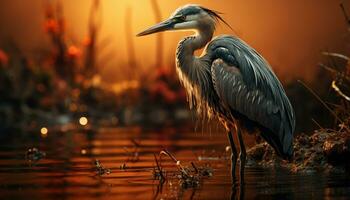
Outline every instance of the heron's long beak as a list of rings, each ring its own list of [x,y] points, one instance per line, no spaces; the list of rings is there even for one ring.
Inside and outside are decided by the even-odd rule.
[[[137,36],[143,36],[151,34],[168,30],[171,30],[173,28],[175,23],[174,20],[170,19],[166,20],[149,28],[144,31],[137,34]]]

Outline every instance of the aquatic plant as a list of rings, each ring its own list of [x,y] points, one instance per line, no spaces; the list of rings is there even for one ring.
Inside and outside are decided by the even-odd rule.
[[[104,175],[108,175],[112,172],[111,171],[110,169],[103,166],[98,159],[95,159],[94,164],[96,173],[100,176]]]
[[[26,151],[25,156],[26,161],[28,162],[30,166],[37,163],[39,161],[45,157],[46,157],[46,153],[42,151],[41,152],[38,148],[32,147],[34,148],[30,148]]]

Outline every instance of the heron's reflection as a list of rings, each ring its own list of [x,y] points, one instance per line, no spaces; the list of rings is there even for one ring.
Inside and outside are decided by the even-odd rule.
[[[235,185],[232,185],[231,190],[231,198],[229,199],[234,200],[242,200],[244,199],[245,187],[243,184],[239,186]]]

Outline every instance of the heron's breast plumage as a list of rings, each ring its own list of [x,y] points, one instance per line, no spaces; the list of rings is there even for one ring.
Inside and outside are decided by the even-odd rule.
[[[193,52],[185,43],[189,42],[195,38],[193,37],[189,37],[182,40],[179,44],[176,53],[176,69],[180,81],[186,91],[189,104],[191,109],[195,109],[197,113],[206,118],[211,118],[216,115],[219,110],[223,110],[220,108],[219,99],[213,87],[210,68],[211,66],[211,60],[206,55],[199,58],[193,57]]]

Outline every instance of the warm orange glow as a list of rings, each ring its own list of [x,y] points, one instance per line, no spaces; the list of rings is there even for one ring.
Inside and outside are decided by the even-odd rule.
[[[113,84],[112,87],[112,91],[116,94],[120,94],[126,91],[127,90],[135,89],[139,88],[140,85],[138,81],[134,80],[130,80],[132,81],[125,81]]]
[[[96,87],[100,85],[101,83],[101,76],[99,75],[95,75],[92,79],[92,85]]]
[[[53,19],[50,19],[46,20],[44,25],[45,31],[52,33],[58,33],[60,31],[59,28],[57,21]]]
[[[5,65],[7,65],[8,61],[8,56],[4,51],[0,49],[0,64]]]
[[[68,48],[68,56],[72,58],[77,58],[81,56],[82,54],[81,50],[76,46],[72,45]]]
[[[260,52],[268,60],[279,77],[283,79],[292,78],[296,76],[309,78],[313,76],[320,58],[319,54],[321,50],[329,49],[342,51],[347,48],[341,36],[347,34],[346,25],[337,1],[321,1],[316,3],[312,1],[273,1],[267,2],[255,0],[249,1],[238,1],[220,0],[214,1],[194,0],[190,3],[200,4],[224,13],[223,18],[233,27],[234,32],[224,25],[219,25],[215,34],[236,34],[241,37]],[[154,67],[157,58],[156,51],[156,34],[140,38],[134,37],[137,33],[157,22],[149,0],[119,0],[117,1],[101,1],[102,13],[101,17],[103,22],[99,34],[99,44],[101,48],[109,50],[103,53],[113,55],[108,58],[108,66],[103,66],[103,79],[118,81],[125,79],[125,74],[121,69],[126,68],[125,64],[129,58],[125,27],[127,22],[131,27],[132,39],[135,45],[135,59],[142,69],[146,71]],[[43,43],[47,45],[47,34],[39,27],[44,24],[46,31],[59,32],[61,21],[48,18],[44,19],[41,14],[33,15],[33,13],[43,13],[42,1],[5,1],[0,5],[4,8],[0,15],[0,26],[5,28],[0,35],[10,35],[15,38],[19,45],[25,49],[32,49]],[[67,24],[64,28],[68,39],[74,44],[78,44],[87,45],[91,43],[88,32],[88,19],[92,1],[80,0],[74,1],[62,1],[64,19]],[[174,56],[176,45],[181,38],[192,33],[185,32],[177,33],[163,33],[164,39],[164,65],[169,66],[175,63]],[[166,19],[176,8],[190,2],[185,0],[167,1],[158,1],[162,19]],[[79,55],[79,47],[71,47],[70,54],[74,56]],[[125,19],[127,7],[131,10],[130,20]],[[49,10],[47,15],[53,15],[54,11]],[[5,8],[16,8],[16,11]]]
[[[88,46],[91,44],[91,38],[87,37],[86,36],[82,43],[83,45]]]

